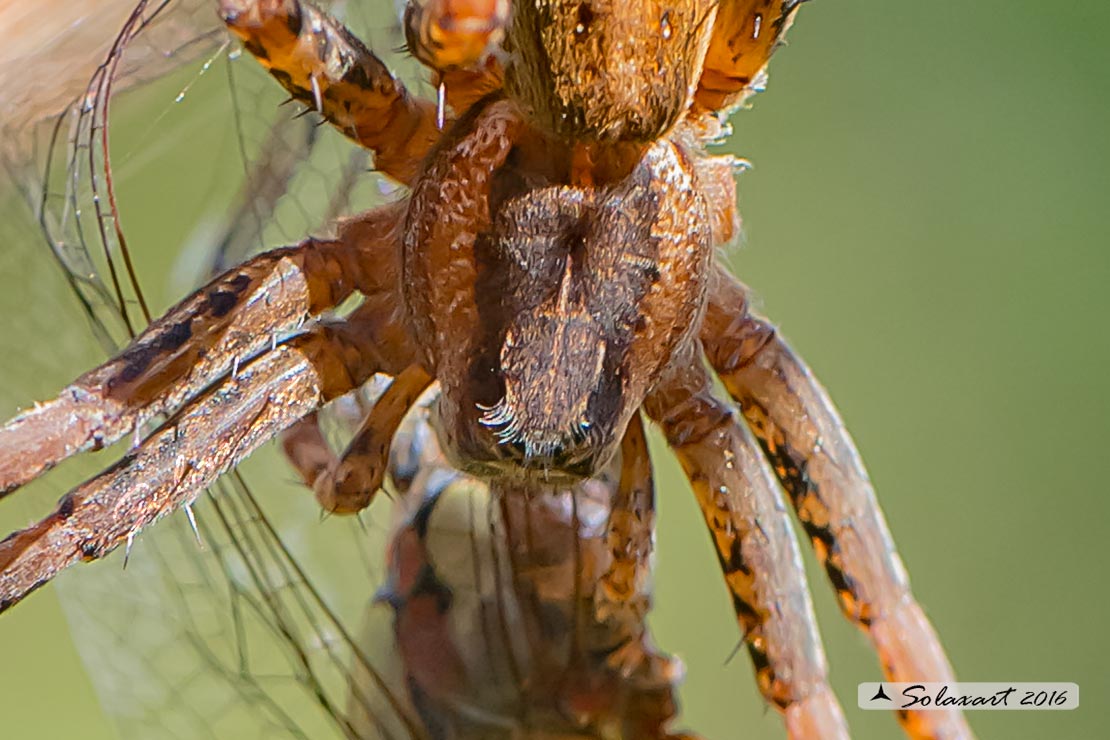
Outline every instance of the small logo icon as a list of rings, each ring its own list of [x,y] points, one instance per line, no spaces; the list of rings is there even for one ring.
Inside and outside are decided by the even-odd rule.
[[[877,691],[874,696],[871,697],[871,701],[882,699],[888,701],[894,701],[885,693],[884,689],[883,684],[880,683]]]

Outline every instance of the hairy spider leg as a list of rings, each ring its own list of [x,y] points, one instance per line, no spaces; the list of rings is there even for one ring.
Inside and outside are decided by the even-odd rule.
[[[868,635],[880,658],[888,681],[954,681],[953,671],[933,627],[911,593],[907,575],[878,504],[871,483],[854,444],[827,393],[770,324],[747,313],[746,288],[720,269],[711,289],[709,306],[701,334],[708,358],[739,407],[790,498],[837,595],[842,612]],[[974,737],[960,711],[953,709],[898,714],[908,735],[918,740],[962,740]]]
[[[309,239],[296,246],[271,250],[227,271],[179,303],[151,325],[116,357],[81,376],[51,401],[33,407],[0,427],[0,493],[10,492],[75,454],[108,446],[159,415],[170,412],[225,373],[273,345],[283,335],[297,328],[306,318],[333,307],[353,293],[365,275],[389,271],[376,264],[393,251],[398,210],[393,206],[376,209],[343,224],[335,240]],[[373,269],[363,270],[363,260]]]
[[[297,419],[364,382],[377,370],[373,351],[362,343],[362,337],[341,321],[321,324],[242,365],[236,374],[228,374],[185,405],[138,446],[110,468],[62,497],[54,512],[41,521],[0,541],[0,611],[10,606],[78,560],[98,560],[163,515],[188,503],[221,475]]]
[[[655,501],[652,465],[640,413],[636,414],[629,423],[620,447],[621,463],[619,482],[613,495],[607,527],[606,544],[610,558],[610,564],[599,580],[595,597],[595,605],[598,620],[612,618],[642,625],[651,606],[650,591],[651,558],[654,546]]]
[[[159,415],[181,410],[109,471],[63,498],[55,512],[41,523],[11,536],[0,545],[0,604],[10,605],[78,558],[96,559],[163,513],[192,500],[196,492],[262,442],[326,402],[353,389],[378,371],[401,372],[413,356],[398,301],[382,298],[396,292],[399,267],[398,215],[404,203],[377,209],[341,223],[335,240],[314,240],[266,253],[220,276],[159,319],[117,357],[81,377],[52,402],[36,407],[0,428],[0,483],[12,490],[70,455],[110,444]],[[283,342],[281,336],[297,330],[306,317],[325,311],[353,293],[357,287],[370,297],[348,320],[331,320]],[[98,536],[92,526],[79,529],[75,511],[104,531]],[[112,512],[125,515],[115,528],[108,523]],[[104,509],[104,502],[113,497],[121,502]],[[236,431],[244,436],[242,443],[233,443]]]
[[[319,433],[318,424],[313,420],[309,422],[316,430],[299,430],[291,436],[283,436],[283,446],[294,463],[308,455],[313,467],[299,471],[306,484],[314,489],[317,501],[326,512],[337,514],[356,514],[369,506],[378,490],[382,487],[389,464],[391,442],[404,417],[433,380],[422,367],[414,364],[395,377],[367,415],[341,455],[336,455]],[[316,454],[300,447],[309,441],[304,434],[309,434],[315,447]]]
[[[456,114],[461,114],[486,95],[503,87],[503,71],[498,53],[509,17],[510,0],[407,0],[404,16],[405,34],[409,52],[432,71],[432,84],[438,89],[437,114],[443,124],[444,106],[450,107]]]
[[[849,737],[845,719],[827,680],[827,666],[798,548],[780,491],[750,431],[733,417],[730,407],[713,396],[710,377],[699,353],[691,352],[688,361],[678,357],[669,374],[647,399],[644,409],[659,425],[690,481],[714,543],[763,697],[784,715],[789,737],[796,740]]]
[[[708,111],[731,110],[740,106],[753,94],[760,91],[764,84],[766,64],[773,53],[783,42],[783,37],[795,18],[797,10],[805,0],[721,0],[716,5],[716,18],[694,102],[695,110]]]
[[[445,102],[433,102],[414,97],[389,71],[383,62],[344,26],[310,4],[294,0],[221,0],[220,11],[230,30],[242,40],[244,47],[295,99],[318,111],[325,119],[353,141],[374,152],[375,168],[397,181],[410,186],[419,173],[423,161],[445,125],[445,103],[460,112],[487,92],[500,87],[500,68],[495,59],[473,56],[474,66],[452,67],[449,77],[435,80],[449,94]],[[433,7],[409,12],[421,24],[439,25],[442,15],[450,12],[452,3],[435,3]],[[450,45],[437,51],[450,51]]]

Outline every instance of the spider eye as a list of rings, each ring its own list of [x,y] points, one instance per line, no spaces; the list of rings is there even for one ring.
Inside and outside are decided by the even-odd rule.
[[[664,40],[670,40],[673,34],[673,28],[671,24],[670,11],[666,10],[662,15],[660,19],[660,34]]]
[[[580,3],[577,8],[576,17],[575,34],[579,37],[585,36],[589,31],[595,17],[594,11],[589,3]]]

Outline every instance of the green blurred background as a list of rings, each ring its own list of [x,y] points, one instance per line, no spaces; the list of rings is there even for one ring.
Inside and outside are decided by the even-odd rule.
[[[1081,739],[1106,736],[1107,652],[1104,526],[1109,510],[1101,461],[1110,443],[1110,387],[1103,367],[1110,358],[1110,219],[1106,202],[1110,189],[1110,4],[1094,2],[1048,3],[1023,0],[935,3],[906,0],[820,0],[805,6],[753,110],[735,115],[732,147],[756,165],[739,179],[745,238],[725,256],[830,390],[863,452],[919,598],[939,630],[961,679],[976,681],[1076,681],[1082,686],[1083,706],[1074,712],[977,712],[970,719],[980,738]],[[681,656],[689,668],[683,694],[686,725],[716,739],[781,737],[780,721],[761,705],[745,658],[730,659],[738,633],[692,498],[668,459],[662,467],[655,628],[658,644]],[[163,307],[194,278],[167,275],[182,242],[234,185],[223,183],[213,162],[235,160],[233,131],[200,103],[211,80],[202,77],[189,105],[160,120],[155,154],[129,163],[124,216],[144,274]],[[84,326],[14,196],[0,203],[0,416],[53,391],[97,357]],[[0,618],[0,723],[4,737],[114,737],[73,648],[52,588]],[[835,685],[857,738],[893,738],[899,734],[891,717],[854,709],[855,683],[879,678],[878,666],[863,637],[839,618],[829,590],[815,569],[811,575]],[[45,489],[31,510],[6,500],[0,508],[0,532],[20,526],[58,493]]]

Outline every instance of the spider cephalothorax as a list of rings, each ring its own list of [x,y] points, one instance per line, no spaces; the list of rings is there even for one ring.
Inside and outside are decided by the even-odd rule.
[[[563,472],[589,476],[608,460],[629,421],[678,349],[692,340],[704,300],[711,250],[707,205],[696,185],[689,157],[671,141],[653,144],[627,178],[615,184],[588,188],[571,184],[571,173],[528,170],[511,159],[517,143],[540,137],[511,100],[491,100],[431,154],[426,176],[417,182],[409,208],[404,261],[405,300],[416,333],[442,386],[439,410],[442,435],[450,454],[467,470],[494,474],[488,465],[510,474],[532,466],[548,477]],[[489,171],[475,175],[473,154],[490,158]]]

